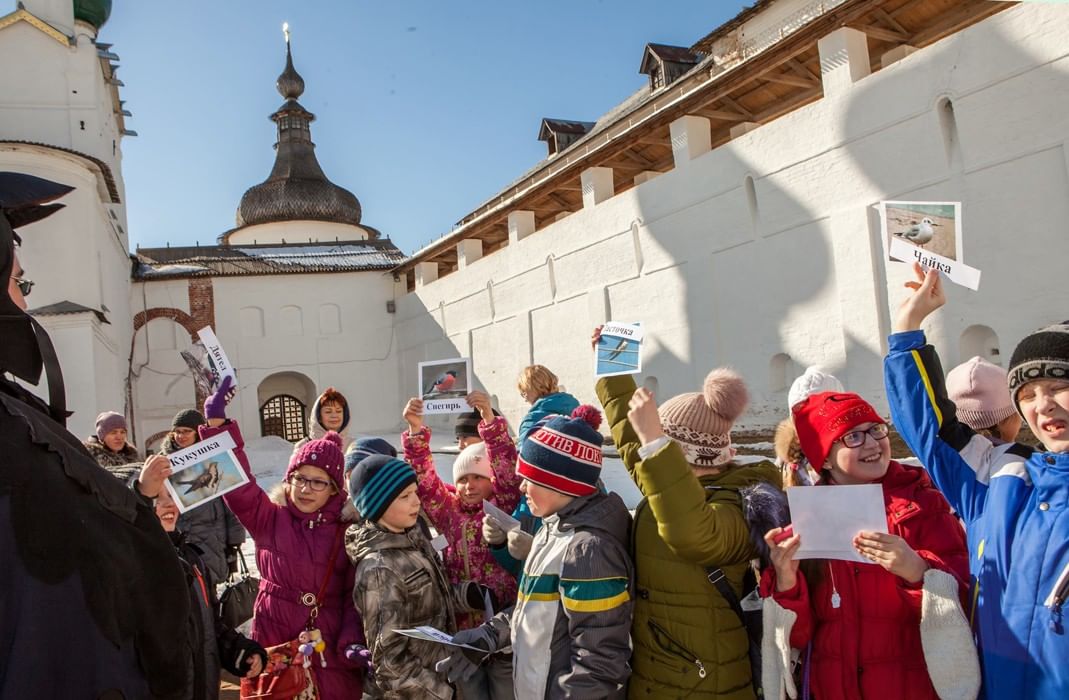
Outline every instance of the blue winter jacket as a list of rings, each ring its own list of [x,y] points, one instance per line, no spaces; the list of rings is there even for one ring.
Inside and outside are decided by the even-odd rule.
[[[549,416],[554,415],[570,416],[572,412],[579,406],[578,400],[569,393],[557,392],[542,397],[533,402],[531,408],[521,421],[518,431],[518,448],[522,448],[523,443],[539,422]]]
[[[1050,601],[1062,572],[1069,573],[1069,454],[1041,452],[1014,442],[996,446],[957,420],[954,404],[948,399],[939,358],[920,330],[893,334],[885,364],[885,379],[893,422],[906,443],[928,469],[934,481],[966,523],[973,587],[969,612],[982,656],[984,690],[988,698],[1069,699],[1069,635],[1060,600]]]

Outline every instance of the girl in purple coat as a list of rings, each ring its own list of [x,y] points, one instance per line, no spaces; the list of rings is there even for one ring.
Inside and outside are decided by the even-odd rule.
[[[341,544],[347,524],[339,518],[345,497],[341,484],[343,461],[340,436],[333,432],[303,445],[292,456],[282,487],[270,497],[257,483],[243,449],[243,441],[237,424],[224,418],[226,386],[204,403],[208,425],[199,428],[202,440],[224,431],[229,432],[237,446],[234,453],[249,478],[248,483],[226,494],[223,498],[254,540],[261,581],[254,607],[251,637],[266,648],[294,640],[306,627],[315,597],[330,574],[314,623],[326,644],[323,667],[317,653],[311,666],[320,700],[336,700],[361,697],[365,664],[361,655],[352,652],[364,644],[362,623],[351,602],[355,571],[343,550],[335,557],[332,571],[327,571],[336,543]]]

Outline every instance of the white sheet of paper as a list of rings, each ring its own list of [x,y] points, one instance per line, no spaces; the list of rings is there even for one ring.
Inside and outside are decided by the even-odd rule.
[[[484,513],[489,517],[496,521],[499,526],[507,532],[520,528],[521,522],[510,515],[489,501],[484,499],[483,504]]]
[[[394,632],[413,638],[466,649],[479,652],[483,654],[488,654],[487,650],[469,645],[453,643],[452,636],[431,626],[420,626],[412,629],[396,629]]]
[[[866,485],[793,487],[786,489],[794,532],[800,535],[801,545],[794,559],[835,559],[871,563],[857,552],[851,541],[860,531],[887,532],[887,527],[882,488],[878,483]]]
[[[890,243],[889,252],[891,257],[907,263],[918,262],[924,267],[938,269],[949,279],[957,284],[973,290],[978,290],[981,274],[980,270],[923,249],[896,237]]]

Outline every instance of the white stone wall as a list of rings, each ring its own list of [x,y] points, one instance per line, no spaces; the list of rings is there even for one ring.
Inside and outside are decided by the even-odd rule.
[[[260,435],[260,387],[267,379],[267,388],[305,384],[316,389],[310,398],[332,385],[350,399],[353,432],[384,431],[391,435],[400,420],[397,349],[392,313],[387,313],[386,302],[395,298],[395,284],[389,272],[362,272],[358,273],[223,277],[213,279],[216,332],[238,373],[239,387],[228,413],[241,424],[247,438]],[[189,347],[189,336],[178,324],[166,319],[156,319],[137,332],[134,345],[139,441],[167,427],[176,411],[193,406],[194,388],[179,351]],[[189,312],[187,279],[138,283],[133,285],[134,312],[141,311],[141,294],[144,289],[148,308],[167,307]]]
[[[369,236],[362,227],[329,222],[313,221],[282,221],[246,227],[230,234],[227,242],[233,246],[254,244],[289,243],[327,243],[338,241],[366,240]]]
[[[809,363],[837,373],[847,386],[884,407],[881,361],[907,268],[884,262],[874,204],[882,199],[962,200],[966,262],[984,272],[978,293],[951,286],[949,307],[932,319],[928,333],[942,351],[947,368],[960,361],[959,340],[976,323],[994,329],[1004,365],[1017,342],[1032,329],[1067,317],[1069,294],[1064,286],[1069,195],[1066,142],[1069,137],[1069,13],[1060,7],[1024,3],[916,53],[841,90],[623,193],[576,213],[458,271],[421,286],[398,301],[397,321],[403,376],[414,376],[416,361],[470,353],[477,377],[514,422],[525,408],[515,390],[515,374],[531,361],[549,365],[581,400],[594,400],[588,336],[593,325],[607,319],[645,322],[649,339],[642,379],[656,377],[662,398],[699,388],[708,369],[731,364],[747,378],[754,400],[744,424],[767,425],[786,415],[786,385]],[[946,97],[953,103],[953,121],[940,116]]]

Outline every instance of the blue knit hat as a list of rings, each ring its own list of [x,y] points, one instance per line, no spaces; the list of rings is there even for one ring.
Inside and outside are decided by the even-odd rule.
[[[344,471],[346,475],[350,474],[360,461],[372,455],[386,455],[392,457],[397,457],[397,450],[387,441],[380,437],[364,437],[356,440],[345,454]]]
[[[572,414],[572,418],[558,416],[551,418],[534,431],[522,445],[518,462],[517,472],[527,480],[567,495],[578,497],[590,495],[596,492],[602,465],[602,438],[597,429],[601,421],[601,414],[593,406],[579,406]]]
[[[410,485],[416,483],[416,474],[412,467],[404,461],[384,455],[372,455],[360,461],[353,470],[349,482],[349,493],[353,503],[360,515],[367,520],[374,522],[379,520],[399,494]]]

